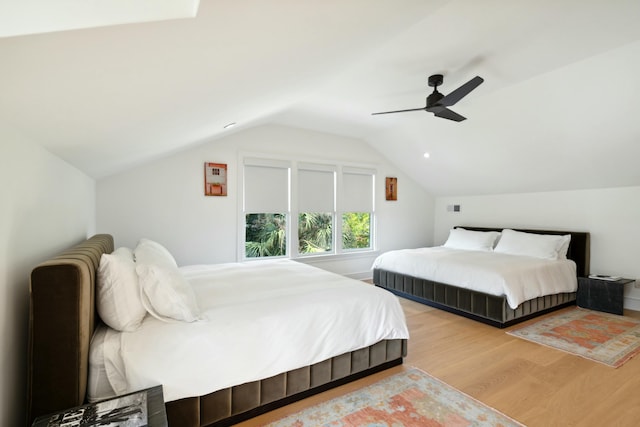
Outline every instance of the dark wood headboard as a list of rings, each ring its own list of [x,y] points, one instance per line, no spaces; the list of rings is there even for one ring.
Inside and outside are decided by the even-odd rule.
[[[542,230],[528,229],[510,228],[517,231],[539,234],[565,235],[570,234],[571,239],[567,255],[567,258],[573,260],[576,264],[578,277],[587,277],[590,273],[590,234],[587,232],[565,231],[557,230]],[[457,226],[454,228],[462,228],[475,231],[501,231],[505,228],[510,227],[495,228],[466,226]]]
[[[95,280],[102,253],[111,253],[115,247],[112,235],[100,234],[92,237],[38,265],[32,270],[30,280],[30,312],[29,323],[27,425],[31,425],[35,417],[79,405],[84,403],[87,383],[89,345],[97,320],[95,305]]]

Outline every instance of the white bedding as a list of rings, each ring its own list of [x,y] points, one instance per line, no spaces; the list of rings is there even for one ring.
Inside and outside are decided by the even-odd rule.
[[[117,332],[110,329],[104,342],[104,353],[107,375],[116,393],[122,394],[162,383],[165,401],[203,395],[232,386],[265,378],[325,360],[337,355],[368,346],[384,339],[406,339],[408,335],[404,314],[397,298],[388,291],[290,260],[279,260],[185,267],[180,269],[195,291],[204,320],[193,323],[165,323],[148,315],[139,329],[133,332]]]
[[[491,252],[454,249],[441,247],[398,250],[384,253],[377,257],[372,267],[478,291],[497,296],[505,295],[509,306],[514,309],[524,301],[546,295],[577,291],[576,263],[571,260],[553,260]]]

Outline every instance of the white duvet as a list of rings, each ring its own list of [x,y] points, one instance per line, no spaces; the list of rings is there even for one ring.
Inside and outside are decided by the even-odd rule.
[[[162,384],[166,401],[203,395],[232,386],[264,378],[322,361],[334,356],[368,346],[384,339],[406,339],[408,335],[404,314],[397,298],[388,291],[290,260],[279,260],[183,267],[181,271],[193,286],[204,320],[193,323],[165,323],[148,315],[138,331],[125,333],[109,330],[104,345],[105,364],[108,378],[116,393],[120,394]]]
[[[572,260],[551,260],[492,252],[454,249],[441,247],[398,250],[384,253],[377,257],[372,267],[478,291],[497,296],[505,295],[509,306],[514,309],[524,301],[546,295],[567,292],[575,292],[577,288],[576,265]]]

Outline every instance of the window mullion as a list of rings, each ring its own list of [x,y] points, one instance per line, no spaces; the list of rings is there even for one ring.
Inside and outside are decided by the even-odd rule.
[[[298,229],[299,214],[298,205],[299,201],[298,194],[298,173],[297,162],[293,162],[290,174],[289,196],[290,204],[289,234],[290,238],[288,244],[290,257],[296,257],[299,255],[299,251],[298,238],[299,240]]]
[[[339,254],[343,252],[342,235],[342,220],[343,190],[342,192],[343,184],[343,178],[342,165],[338,169],[336,177],[335,207],[334,210],[334,219],[336,234],[335,232],[336,237],[335,240],[336,254]]]

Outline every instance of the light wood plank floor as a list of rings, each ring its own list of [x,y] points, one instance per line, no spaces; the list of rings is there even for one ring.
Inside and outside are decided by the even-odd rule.
[[[411,335],[404,366],[396,367],[260,416],[238,425],[246,427],[258,426],[367,385],[410,367],[418,367],[456,388],[528,426],[640,426],[640,355],[617,369],[507,335],[503,330],[401,298]],[[640,312],[625,311],[626,315],[640,318]]]

